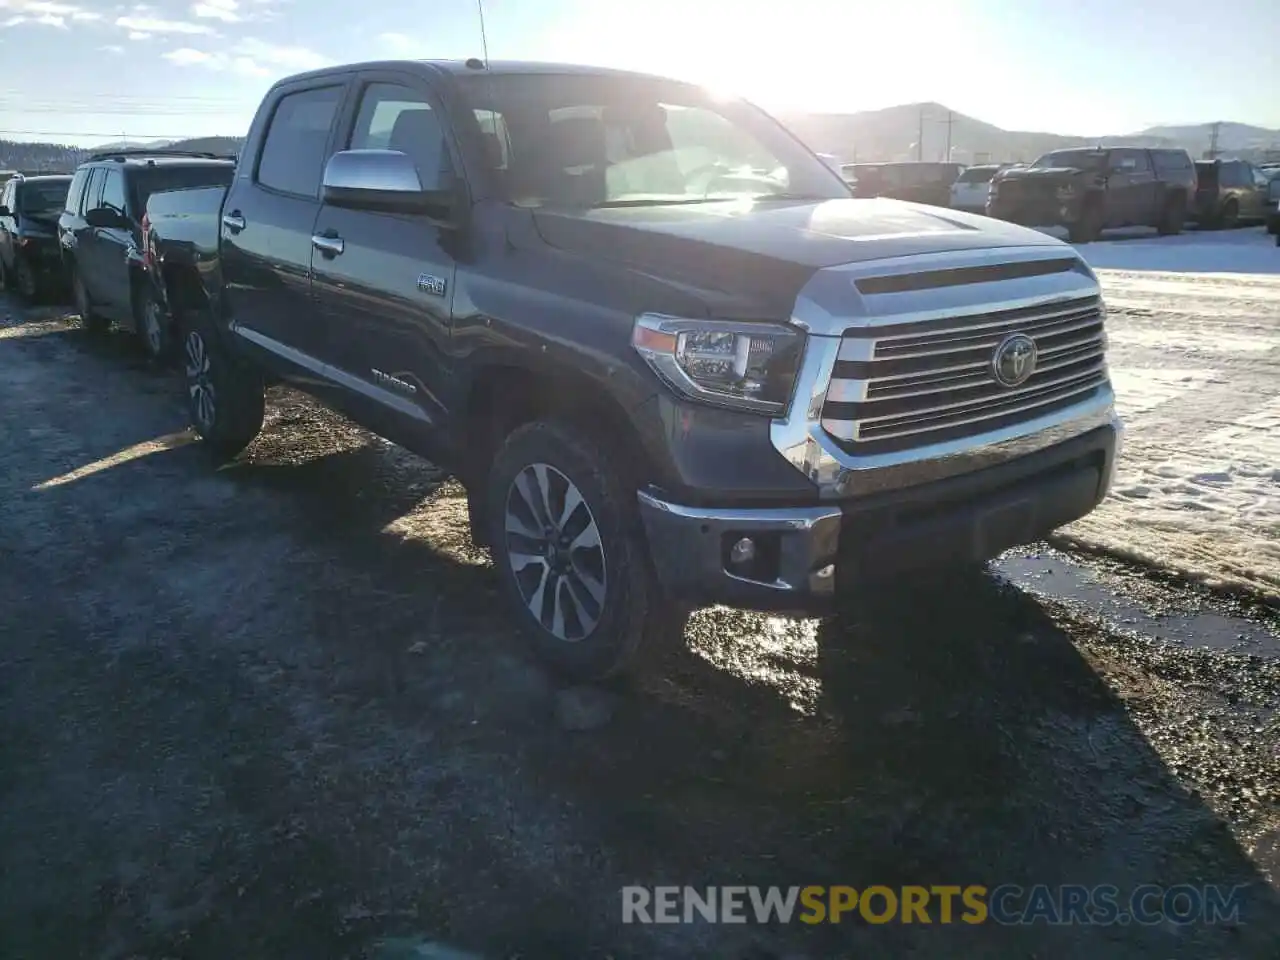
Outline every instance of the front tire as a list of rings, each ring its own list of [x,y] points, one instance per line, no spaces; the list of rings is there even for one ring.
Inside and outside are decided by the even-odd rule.
[[[1234,229],[1239,226],[1239,207],[1237,202],[1233,200],[1229,200],[1223,207],[1219,220],[1219,225],[1221,229]]]
[[[144,287],[139,294],[140,300],[137,317],[137,332],[144,351],[151,362],[158,365],[164,364],[172,355],[173,341],[173,328],[168,315],[155,292],[148,287]]]
[[[671,625],[664,613],[669,605],[652,575],[634,489],[603,446],[581,430],[561,423],[542,421],[520,426],[503,441],[489,474],[486,509],[490,545],[504,594],[537,654],[559,672],[577,681],[599,680],[625,670],[656,623]]]
[[[15,256],[12,276],[13,284],[22,300],[29,305],[37,303],[41,291],[39,281],[27,260],[22,254]]]
[[[201,314],[185,325],[183,341],[183,376],[187,404],[192,426],[205,444],[220,460],[232,459],[251,443],[261,430],[264,416],[264,385],[260,374],[228,349],[221,341],[208,318]]]
[[[1097,203],[1089,203],[1083,209],[1078,220],[1069,226],[1069,238],[1072,243],[1088,243],[1098,239],[1101,233],[1103,224],[1103,215],[1101,205]]]

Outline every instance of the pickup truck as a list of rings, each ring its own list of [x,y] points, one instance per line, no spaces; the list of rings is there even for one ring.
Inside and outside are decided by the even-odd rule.
[[[1079,244],[1097,239],[1105,228],[1139,226],[1156,227],[1162,236],[1180,233],[1194,201],[1197,184],[1196,168],[1189,154],[1184,149],[1100,148],[1059,149],[1042,156],[1027,167],[1013,167],[999,172],[991,181],[987,212],[990,216],[1030,226],[1066,226],[1071,240]]]
[[[473,537],[491,550],[503,593],[537,652],[570,676],[595,679],[620,670],[691,607],[717,602],[764,610],[821,612],[881,579],[982,562],[1089,513],[1109,490],[1121,432],[1105,360],[1104,308],[1095,274],[1072,248],[1039,232],[982,217],[892,200],[857,200],[834,172],[776,121],[749,104],[671,80],[598,68],[476,61],[382,62],[323,69],[280,81],[269,90],[250,128],[230,186],[155,194],[148,203],[144,261],[178,327],[187,400],[195,430],[219,457],[235,457],[262,428],[265,383],[292,383],[375,432],[451,470],[466,487]]]

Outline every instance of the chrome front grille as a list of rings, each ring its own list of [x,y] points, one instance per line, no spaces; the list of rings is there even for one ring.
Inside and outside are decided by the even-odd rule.
[[[976,435],[1032,419],[1085,400],[1107,383],[1102,305],[1096,295],[1034,306],[973,315],[846,331],[823,406],[822,427],[852,453],[876,453],[901,450]],[[1025,382],[1010,388],[997,381],[993,371],[994,352],[1005,338],[1018,332],[1034,339],[1038,351],[1034,371]]]

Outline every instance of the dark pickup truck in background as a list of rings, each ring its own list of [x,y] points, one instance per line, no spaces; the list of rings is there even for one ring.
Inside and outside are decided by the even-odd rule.
[[[160,297],[179,323],[186,394],[197,432],[222,458],[237,455],[262,427],[265,383],[281,380],[304,389],[367,427],[453,471],[467,488],[474,538],[491,548],[503,591],[532,642],[553,665],[580,678],[623,669],[645,638],[672,629],[671,613],[714,602],[788,611],[822,611],[859,584],[929,568],[977,563],[1088,513],[1109,490],[1120,432],[1104,355],[1104,312],[1095,275],[1071,248],[1040,233],[978,216],[887,200],[856,201],[836,174],[774,120],[743,101],[716,99],[694,85],[598,68],[470,62],[381,62],[326,69],[276,83],[254,118],[229,190],[193,189],[151,196],[144,256]]]
[[[1077,148],[1054,151],[1039,158],[1028,167],[1009,168],[992,179],[987,209],[990,216],[1030,226],[1065,226],[1073,243],[1095,240],[1105,228],[1145,226],[1156,227],[1162,235],[1179,234],[1190,211],[1196,192],[1196,168],[1188,152],[1180,149],[1125,148]]]

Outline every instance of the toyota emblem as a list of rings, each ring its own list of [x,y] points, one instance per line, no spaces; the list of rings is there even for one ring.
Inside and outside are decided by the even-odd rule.
[[[1013,334],[1001,341],[994,350],[991,363],[994,378],[1001,385],[1007,387],[1016,387],[1026,382],[1035,371],[1038,350],[1035,341],[1030,337],[1023,334]]]

